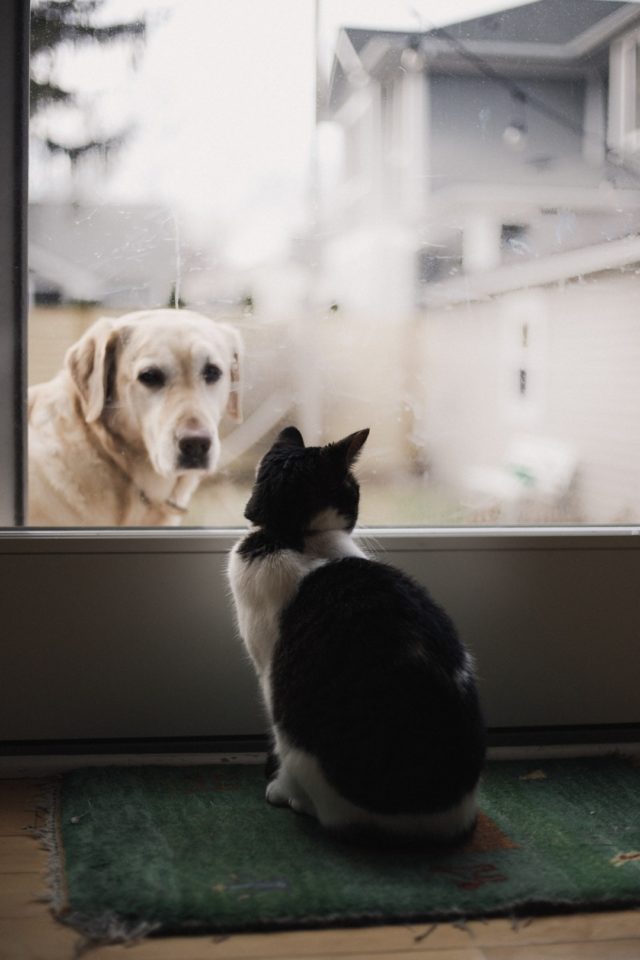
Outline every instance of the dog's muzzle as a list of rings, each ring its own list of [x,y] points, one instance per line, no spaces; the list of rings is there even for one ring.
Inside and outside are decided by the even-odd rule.
[[[207,469],[209,464],[209,456],[212,440],[210,434],[200,432],[181,436],[178,442],[179,457],[178,458],[178,465],[180,469]]]

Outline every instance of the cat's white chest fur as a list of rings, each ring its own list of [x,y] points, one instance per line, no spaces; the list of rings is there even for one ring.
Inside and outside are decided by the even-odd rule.
[[[239,541],[231,551],[228,568],[228,576],[234,599],[239,631],[256,669],[267,705],[269,707],[268,670],[278,634],[281,612],[294,596],[302,579],[313,570],[327,561],[349,556],[365,556],[348,533],[339,530],[317,532],[307,538],[303,552],[290,549],[283,549],[261,556],[248,557],[243,555],[242,546],[246,538]]]
[[[277,639],[280,613],[294,595],[302,578],[322,561],[311,558],[292,550],[282,550],[260,558],[245,558],[240,551],[242,540],[231,552],[228,571],[229,579],[235,602],[239,630],[261,681],[270,663],[274,646]]]

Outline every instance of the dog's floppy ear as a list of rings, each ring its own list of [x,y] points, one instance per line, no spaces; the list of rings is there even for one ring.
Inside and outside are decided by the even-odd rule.
[[[230,325],[222,325],[231,345],[230,390],[226,408],[227,414],[238,423],[243,421],[242,406],[242,390],[243,384],[241,368],[244,350],[243,340],[239,331]]]
[[[117,333],[115,322],[109,318],[101,318],[91,325],[82,337],[69,348],[65,358],[65,362],[80,396],[85,420],[90,423],[99,418],[111,390],[114,370]]]

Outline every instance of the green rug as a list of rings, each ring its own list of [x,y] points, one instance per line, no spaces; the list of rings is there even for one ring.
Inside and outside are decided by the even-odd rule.
[[[265,804],[262,768],[253,766],[90,768],[64,776],[58,802],[53,857],[59,871],[56,913],[94,939],[114,940],[149,932],[220,932],[440,920],[640,905],[640,767],[623,757],[585,760],[492,763],[485,774],[481,800],[482,814],[474,839],[462,848],[445,853],[413,849],[368,849],[331,839],[311,819]]]

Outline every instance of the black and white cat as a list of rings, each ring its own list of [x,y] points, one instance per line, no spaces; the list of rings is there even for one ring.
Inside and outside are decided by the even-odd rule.
[[[364,430],[324,447],[306,447],[298,429],[287,427],[261,461],[245,515],[253,526],[231,551],[228,571],[241,635],[254,664],[272,724],[278,768],[266,790],[267,801],[313,815],[329,830],[379,833],[452,841],[468,833],[475,823],[477,786],[485,754],[484,728],[471,661],[448,616],[413,579],[391,566],[366,558],[351,536],[358,514],[359,488],[351,469],[370,431]]]

